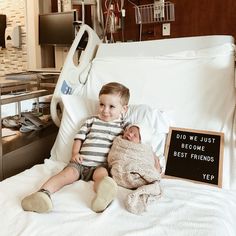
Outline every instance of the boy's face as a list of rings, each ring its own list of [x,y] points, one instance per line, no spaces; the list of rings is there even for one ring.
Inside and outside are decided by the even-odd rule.
[[[123,138],[132,142],[136,143],[140,143],[141,139],[139,131],[139,128],[136,126],[132,126],[128,128],[127,128],[124,133],[123,136]]]
[[[101,94],[99,98],[99,106],[98,115],[101,120],[109,122],[119,118],[122,113],[126,111],[127,107],[128,106],[123,106],[121,103],[121,99],[119,95],[109,94]]]

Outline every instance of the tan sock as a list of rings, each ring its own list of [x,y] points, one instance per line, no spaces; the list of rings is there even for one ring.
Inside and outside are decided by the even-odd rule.
[[[110,177],[106,176],[108,177],[104,177],[100,182],[97,189],[96,197],[93,199],[92,204],[92,210],[96,212],[101,212],[105,210],[109,204],[113,201],[117,194],[117,185],[115,181]]]
[[[40,190],[40,191],[34,193],[24,198],[21,203],[22,208],[26,211],[31,211],[39,213],[45,213],[51,211],[53,207],[49,192],[47,191]]]

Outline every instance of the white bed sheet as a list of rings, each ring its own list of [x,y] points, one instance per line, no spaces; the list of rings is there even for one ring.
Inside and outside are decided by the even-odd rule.
[[[236,193],[214,187],[180,180],[168,179],[162,180],[163,196],[156,202],[150,205],[147,212],[145,212],[141,215],[135,215],[129,212],[124,208],[123,201],[126,195],[130,190],[119,187],[118,196],[108,208],[102,213],[94,213],[90,208],[90,203],[94,195],[92,188],[92,182],[78,181],[71,185],[65,187],[53,195],[54,210],[50,213],[41,214],[23,211],[20,205],[21,199],[30,192],[37,190],[42,183],[50,176],[62,169],[66,164],[50,160],[46,160],[45,164],[37,165],[32,168],[21,173],[2,182],[0,186],[1,193],[0,198],[1,211],[0,212],[0,236],[36,236],[40,235],[47,236],[55,235],[60,236],[74,235],[91,236],[158,236],[214,236],[218,235],[231,236],[236,235],[236,230],[235,226],[236,220]]]

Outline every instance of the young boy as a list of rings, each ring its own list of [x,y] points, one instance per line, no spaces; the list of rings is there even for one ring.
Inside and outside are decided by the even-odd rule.
[[[102,212],[111,202],[115,198],[117,191],[117,185],[113,179],[109,177],[107,161],[107,157],[114,138],[122,133],[124,128],[123,114],[127,111],[128,103],[130,95],[128,88],[121,84],[113,82],[105,85],[101,88],[99,95],[99,104],[98,115],[88,118],[75,136],[70,163],[60,172],[46,181],[38,192],[32,194],[24,198],[21,203],[22,207],[25,211],[32,211],[40,213],[51,211],[53,207],[50,195],[59,190],[64,186],[72,183],[80,179],[87,181],[92,180],[94,181],[94,191],[96,192],[96,196],[92,202],[91,208],[96,212]]]

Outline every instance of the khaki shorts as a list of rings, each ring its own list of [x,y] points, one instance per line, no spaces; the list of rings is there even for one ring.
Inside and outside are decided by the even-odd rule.
[[[98,166],[85,166],[81,164],[73,162],[69,162],[69,164],[65,167],[74,167],[79,173],[79,179],[86,181],[88,181],[92,180],[93,174],[96,169],[100,167],[103,167],[107,169],[107,171],[109,171],[108,169],[108,165],[106,164],[105,163]]]

